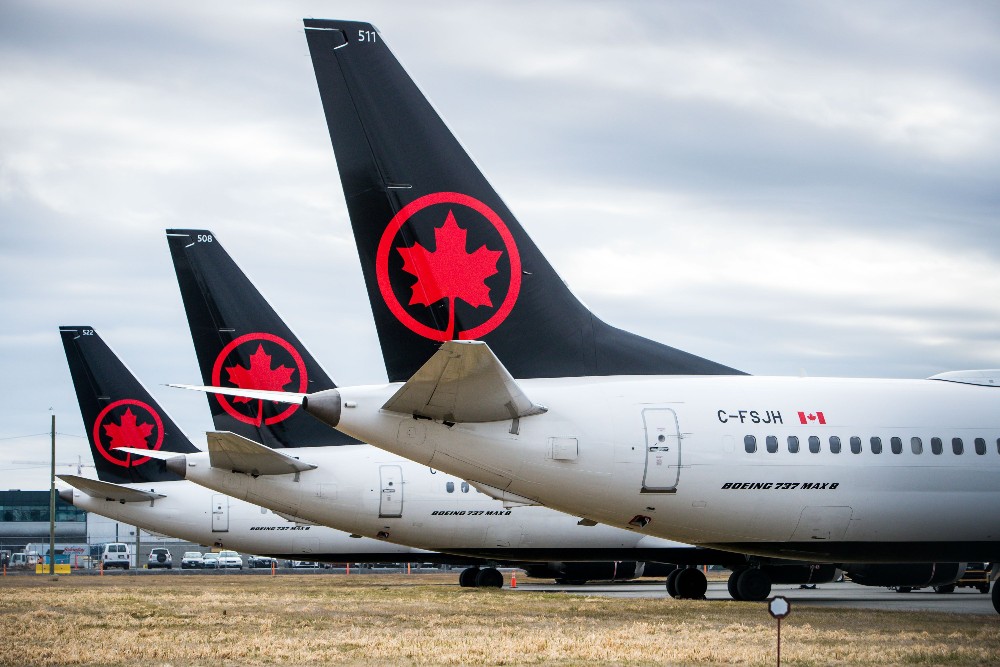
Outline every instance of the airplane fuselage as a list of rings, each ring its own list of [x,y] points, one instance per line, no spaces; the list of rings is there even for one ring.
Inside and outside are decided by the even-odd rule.
[[[933,380],[893,380],[739,377],[636,377],[632,376],[520,380],[519,387],[547,412],[515,421],[452,424],[381,410],[399,384],[339,389],[343,407],[338,429],[428,466],[536,501],[553,508],[641,534],[760,555],[840,562],[886,562],[999,560],[1000,551],[1000,390]]]
[[[685,561],[682,554],[702,551],[689,546],[605,525],[581,525],[579,517],[536,506],[508,506],[479,491],[461,479],[365,444],[337,447],[286,448],[282,452],[319,467],[293,474],[253,476],[210,466],[208,454],[187,455],[186,479],[245,501],[351,533],[432,550],[506,560],[541,561],[652,560],[663,562]],[[711,558],[702,553],[700,559]]]
[[[120,502],[90,496],[74,488],[72,501],[75,506],[159,534],[167,535],[210,547],[232,549],[245,553],[276,556],[307,560],[379,562],[400,559],[417,553],[419,559],[433,561],[435,554],[427,554],[422,550],[351,535],[320,525],[306,525],[288,520],[265,509],[212,491],[187,481],[167,481],[155,483],[122,485],[127,487],[160,493],[166,496],[150,502]]]

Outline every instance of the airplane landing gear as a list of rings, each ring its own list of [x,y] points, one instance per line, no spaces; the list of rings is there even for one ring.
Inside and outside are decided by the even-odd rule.
[[[667,593],[672,597],[682,599],[704,599],[707,588],[707,579],[700,569],[694,568],[679,568],[672,571],[667,577],[666,586]]]
[[[459,580],[460,587],[485,587],[502,588],[504,582],[503,575],[496,568],[490,567],[481,569],[478,567],[470,567],[465,569],[460,573]]]
[[[758,568],[748,568],[733,571],[728,581],[727,586],[731,596],[738,601],[764,601],[771,592],[771,581],[767,574]]]
[[[480,568],[476,567],[470,567],[465,569],[460,573],[459,582],[460,587],[476,587],[476,580],[480,572]]]
[[[476,587],[483,587],[502,588],[504,583],[503,576],[497,569],[491,567],[480,570],[476,578]]]
[[[992,588],[992,602],[995,609],[1000,614],[1000,585],[995,581]]]

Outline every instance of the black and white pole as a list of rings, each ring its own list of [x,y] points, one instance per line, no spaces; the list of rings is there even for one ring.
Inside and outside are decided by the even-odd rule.
[[[777,620],[777,665],[780,667],[781,663],[781,621],[790,614],[790,603],[784,596],[776,596],[768,602],[768,610],[771,616]]]

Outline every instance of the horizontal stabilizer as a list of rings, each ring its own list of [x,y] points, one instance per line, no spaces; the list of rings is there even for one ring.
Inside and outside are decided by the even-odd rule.
[[[503,489],[501,489],[475,481],[468,482],[476,489],[486,495],[494,499],[502,502],[504,507],[508,508],[520,506],[536,506],[541,504],[537,501],[515,494]]]
[[[160,450],[153,450],[140,448],[120,447],[114,449],[114,452],[150,458],[165,461],[177,460],[178,461],[184,460],[185,455],[180,453]]]
[[[966,370],[945,372],[932,376],[927,379],[947,381],[964,384],[979,385],[983,386],[1000,387],[1000,369],[988,369],[986,370]]]
[[[445,421],[463,423],[475,423],[500,421],[540,414],[546,411],[544,407],[534,404],[525,394],[487,345],[481,341],[445,341],[439,349],[382,407],[387,410]]]
[[[290,514],[285,513],[271,510],[277,515],[290,522],[294,523],[298,525],[313,526],[319,526],[320,524],[315,523]]]
[[[148,502],[167,497],[163,494],[144,491],[112,483],[95,480],[68,474],[56,475],[61,480],[89,496],[94,498],[120,502]]]
[[[226,387],[204,386],[181,384],[168,384],[169,387],[193,390],[208,393],[219,394],[238,397],[242,397],[288,404],[302,404],[303,399],[307,394],[303,393],[283,392]]]
[[[295,458],[230,432],[210,432],[206,434],[211,467],[254,475],[276,475],[296,473],[317,468],[316,465],[305,463]]]

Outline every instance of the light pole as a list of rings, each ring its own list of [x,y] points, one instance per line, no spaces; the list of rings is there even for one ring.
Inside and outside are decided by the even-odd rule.
[[[51,416],[51,453],[50,486],[50,538],[49,561],[49,572],[51,576],[55,576],[55,524],[56,502],[55,473],[55,424],[56,418],[53,413]]]

